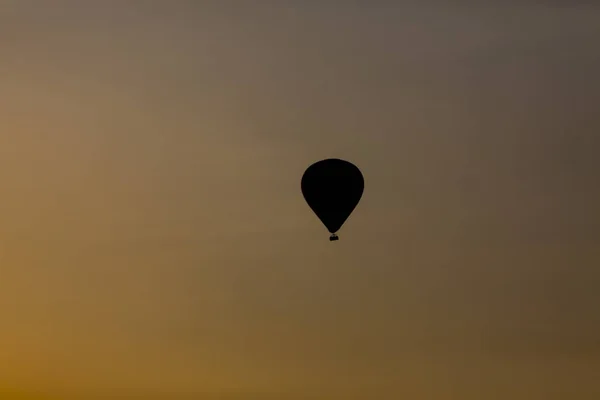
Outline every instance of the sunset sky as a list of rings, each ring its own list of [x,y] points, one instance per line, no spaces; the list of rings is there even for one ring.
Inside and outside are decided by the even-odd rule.
[[[404,1],[0,0],[0,399],[73,400],[132,398],[159,400],[404,400],[598,400],[600,393],[600,8],[591,2],[489,0],[476,7],[461,1]],[[329,157],[348,159],[362,169],[366,183],[363,199],[334,242],[301,197],[300,178],[310,163]]]

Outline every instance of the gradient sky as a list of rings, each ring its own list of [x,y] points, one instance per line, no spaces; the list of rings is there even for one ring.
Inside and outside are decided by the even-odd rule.
[[[477,7],[460,2],[302,1],[0,0],[0,393],[5,399],[108,399],[137,395],[142,399],[215,399],[211,393],[228,393],[237,400],[364,399],[583,400],[600,398],[600,47],[600,7],[573,1],[489,1]],[[367,181],[364,198],[334,243],[303,201],[298,184],[307,165],[326,157],[346,158],[361,167]]]

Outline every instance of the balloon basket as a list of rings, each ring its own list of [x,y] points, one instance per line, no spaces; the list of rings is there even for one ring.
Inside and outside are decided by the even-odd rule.
[[[335,241],[339,240],[339,238],[336,234],[332,234],[329,239],[331,241]]]

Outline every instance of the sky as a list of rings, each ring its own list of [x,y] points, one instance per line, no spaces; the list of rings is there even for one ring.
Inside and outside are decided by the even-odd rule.
[[[587,2],[489,0],[476,6],[464,2],[418,1],[300,1],[2,0],[0,6],[0,393],[3,399],[225,399],[238,400],[489,399],[600,399],[600,116],[600,7]],[[366,182],[364,197],[333,243],[299,192],[301,175],[311,163],[331,156],[352,161],[362,170]]]

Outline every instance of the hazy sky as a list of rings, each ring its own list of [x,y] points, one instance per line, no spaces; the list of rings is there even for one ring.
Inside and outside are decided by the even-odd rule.
[[[454,1],[302,1],[0,0],[0,393],[5,399],[109,399],[137,394],[144,399],[214,399],[210,393],[230,393],[236,399],[520,400],[599,399],[600,391],[600,7],[572,1],[489,1],[477,7]],[[363,199],[334,243],[300,196],[300,177],[308,164],[327,157],[347,158],[361,168],[367,182]]]

